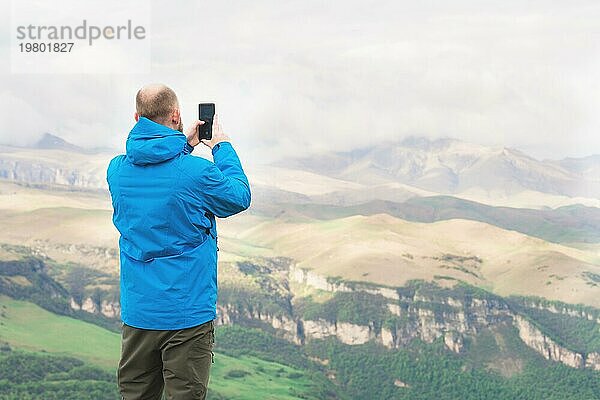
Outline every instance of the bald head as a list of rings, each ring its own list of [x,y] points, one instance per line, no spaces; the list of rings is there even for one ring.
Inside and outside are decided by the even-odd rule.
[[[160,124],[171,126],[174,121],[179,119],[179,105],[177,97],[174,91],[170,88],[163,84],[151,84],[143,87],[137,92],[136,99],[136,112],[139,117],[145,117]]]

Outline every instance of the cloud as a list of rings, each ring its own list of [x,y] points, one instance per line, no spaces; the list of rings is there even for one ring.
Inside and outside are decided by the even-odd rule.
[[[196,117],[197,102],[215,100],[225,128],[246,157],[256,162],[317,151],[345,150],[415,134],[433,137],[449,136],[488,145],[517,147],[539,158],[574,156],[600,152],[600,117],[595,109],[600,100],[600,5],[590,0],[578,4],[510,1],[494,4],[471,1],[443,2],[282,2],[259,0],[255,2],[153,2],[152,47],[152,73],[144,74],[21,76],[8,74],[5,66],[0,66],[0,85],[25,106],[10,109],[16,114],[1,126],[0,142],[11,141],[22,120],[45,121],[45,130],[33,123],[19,140],[36,135],[35,130],[58,132],[78,145],[120,146],[131,126],[135,91],[146,82],[164,81],[178,91],[186,124]]]
[[[7,90],[0,92],[0,106],[3,116],[0,120],[0,130],[3,134],[1,136],[3,144],[9,144],[21,146],[25,146],[33,144],[32,138],[39,136],[39,132],[44,132],[46,125],[44,118],[28,101],[15,95]]]

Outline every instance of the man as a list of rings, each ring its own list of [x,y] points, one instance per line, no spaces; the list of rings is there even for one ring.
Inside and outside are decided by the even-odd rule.
[[[120,291],[122,327],[122,350],[117,374],[121,397],[126,400],[159,400],[164,392],[167,399],[205,399],[210,366],[213,361],[214,327],[217,292],[217,233],[215,217],[225,218],[249,208],[251,196],[248,180],[228,136],[224,134],[215,115],[212,140],[198,140],[197,128],[204,121],[195,121],[184,136],[178,101],[174,91],[164,85],[154,84],[141,88],[136,97],[135,125],[127,138],[125,155],[120,155],[111,160],[106,174],[114,210],[113,221],[120,234]],[[214,162],[189,155],[200,142],[212,149]]]

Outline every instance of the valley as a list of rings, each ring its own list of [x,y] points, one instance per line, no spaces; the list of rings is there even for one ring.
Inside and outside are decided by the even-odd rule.
[[[464,395],[466,390],[483,399],[490,390],[499,391],[507,399],[528,389],[527,399],[543,399],[548,388],[528,380],[543,373],[570,376],[570,381],[578,380],[580,393],[595,393],[600,369],[600,312],[593,307],[573,305],[531,297],[504,298],[466,284],[445,287],[440,284],[414,280],[404,287],[391,287],[324,277],[297,267],[287,258],[256,258],[251,261],[223,263],[221,271],[217,336],[217,363],[223,362],[215,371],[213,398],[289,398],[343,398],[357,391],[373,398],[422,398],[433,390],[446,390],[454,396]],[[74,266],[61,266],[50,260],[38,261],[21,248],[23,259],[0,262],[0,292],[11,296],[1,298],[0,340],[22,351],[37,351],[71,357],[111,370],[118,354],[118,318],[106,312],[106,303],[118,307],[114,289],[105,275],[77,273],[78,280],[85,284],[77,298],[72,294],[73,283],[57,272]],[[249,380],[260,383],[263,376],[270,380],[263,397],[258,397],[259,391],[235,393],[236,387],[249,388]],[[368,353],[370,365],[381,365],[376,376],[367,370],[354,368],[351,356],[363,359]],[[425,372],[430,367],[465,384],[462,389],[442,376],[433,379]],[[561,378],[552,383],[552,392],[558,394],[573,390]],[[356,379],[369,379],[370,383],[360,389],[354,386]],[[302,379],[309,376],[311,382],[320,382],[317,388]],[[4,247],[14,256],[17,249]],[[481,383],[476,390],[473,379]]]
[[[351,152],[291,160],[285,164],[247,166],[253,192],[252,208],[234,217],[219,220],[219,279],[217,357],[210,399],[352,399],[429,399],[445,392],[447,399],[595,399],[600,391],[600,207],[595,174],[599,158],[536,160],[514,149],[493,149],[460,141],[412,139]],[[117,361],[120,326],[118,233],[112,224],[112,209],[103,174],[110,152],[80,149],[49,135],[34,148],[0,147],[0,363],[54,364],[58,375],[46,374],[15,384],[0,380],[0,389],[25,394],[40,387],[66,400],[83,386],[97,389],[97,398],[116,398],[110,377]],[[94,368],[81,383],[76,378],[84,368]]]

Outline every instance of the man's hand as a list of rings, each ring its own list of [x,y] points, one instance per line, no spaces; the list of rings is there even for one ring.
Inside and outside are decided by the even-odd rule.
[[[193,147],[194,147],[200,143],[198,135],[198,127],[204,124],[205,122],[200,120],[196,120],[186,131],[186,135],[188,144]]]
[[[212,136],[211,140],[203,139],[201,141],[202,143],[212,149],[217,143],[224,142],[229,142],[230,138],[224,133],[218,119],[218,115],[215,115],[213,120],[212,131]]]

